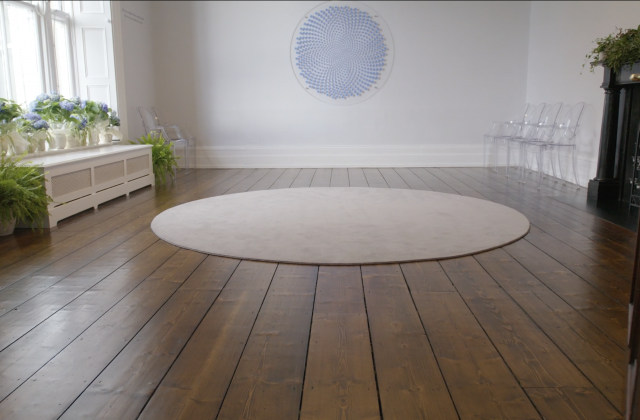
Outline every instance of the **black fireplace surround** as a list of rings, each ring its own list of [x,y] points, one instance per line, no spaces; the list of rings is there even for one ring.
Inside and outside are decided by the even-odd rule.
[[[588,200],[601,204],[611,202],[621,202],[628,203],[633,206],[640,206],[640,154],[638,150],[640,119],[640,62],[636,62],[631,67],[627,66],[618,72],[606,67],[604,69],[604,80],[602,86],[605,92],[604,106],[596,177],[588,182]]]

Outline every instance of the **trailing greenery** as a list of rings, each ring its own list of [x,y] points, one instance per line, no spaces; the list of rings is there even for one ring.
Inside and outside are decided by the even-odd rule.
[[[132,144],[145,144],[152,145],[152,149],[153,171],[157,182],[161,185],[165,183],[167,175],[171,176],[172,182],[175,178],[175,170],[178,166],[177,159],[173,151],[173,142],[166,143],[163,137],[159,134],[153,132],[139,138],[136,142],[129,142]]]
[[[604,38],[599,38],[594,41],[597,45],[593,50],[586,55],[586,61],[583,67],[588,63],[590,64],[590,70],[592,73],[599,64],[618,72],[625,67],[631,67],[632,64],[640,60],[640,25],[635,29],[626,29],[616,28],[618,33],[611,34]],[[603,53],[604,57],[601,61],[600,54]]]
[[[48,204],[53,201],[46,193],[44,185],[44,174],[39,173],[37,166],[26,164],[19,164],[23,156],[14,157],[8,156],[3,151],[0,157],[0,222],[7,223],[15,218],[28,223],[42,228],[42,220],[44,215],[48,214]]]

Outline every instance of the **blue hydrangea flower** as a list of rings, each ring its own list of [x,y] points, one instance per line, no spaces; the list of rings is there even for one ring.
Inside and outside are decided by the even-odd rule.
[[[42,93],[36,97],[36,101],[44,101],[50,99],[49,95],[45,94],[47,93]]]
[[[52,101],[56,102],[60,101],[61,97],[56,91],[51,91],[49,95],[49,97]]]
[[[101,110],[104,112],[108,112],[109,110],[109,108],[107,104],[105,103],[100,103]]]
[[[78,120],[80,122],[77,124],[80,129],[85,129],[87,122],[88,122],[86,117],[84,117],[83,116],[82,121],[80,117],[76,115],[72,115],[71,117]]]
[[[29,111],[33,112],[36,111],[36,110],[38,106],[38,102],[37,100],[29,103],[28,107]]]
[[[70,112],[74,110],[76,105],[73,103],[65,100],[61,102],[60,103],[60,107],[65,110]]]
[[[48,123],[44,120],[38,120],[33,123],[33,127],[36,129],[40,130],[41,129],[49,129],[49,127]]]
[[[87,105],[87,101],[86,100],[82,100],[80,103],[80,108],[84,110],[85,109]]]
[[[81,104],[80,103],[80,98],[77,96],[75,96],[71,98],[70,101],[77,105]]]
[[[25,120],[26,119],[32,121],[38,121],[42,119],[40,115],[36,113],[30,112],[29,112],[24,115]]]

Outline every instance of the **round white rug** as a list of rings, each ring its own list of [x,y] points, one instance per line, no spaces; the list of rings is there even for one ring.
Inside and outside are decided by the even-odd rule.
[[[300,189],[281,189],[234,194],[195,201],[166,210],[153,220],[151,228],[161,239],[180,247],[211,254],[241,259],[321,265],[343,265],[406,262],[449,258],[473,254],[505,245],[521,238],[529,231],[530,225],[527,218],[515,210],[489,201],[442,193],[400,189],[350,188],[304,188]]]

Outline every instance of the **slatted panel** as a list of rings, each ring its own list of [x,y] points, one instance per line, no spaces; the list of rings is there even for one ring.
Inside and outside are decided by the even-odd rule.
[[[120,162],[115,162],[104,165],[98,166],[94,168],[95,184],[98,185],[111,181],[115,179],[122,178],[125,176],[124,167],[124,161],[118,161]]]
[[[138,157],[127,159],[127,174],[131,174],[145,170],[149,168],[149,159],[148,155],[144,155]]]
[[[53,198],[59,197],[80,190],[91,187],[91,169],[85,169],[65,174],[54,176],[51,179]]]

